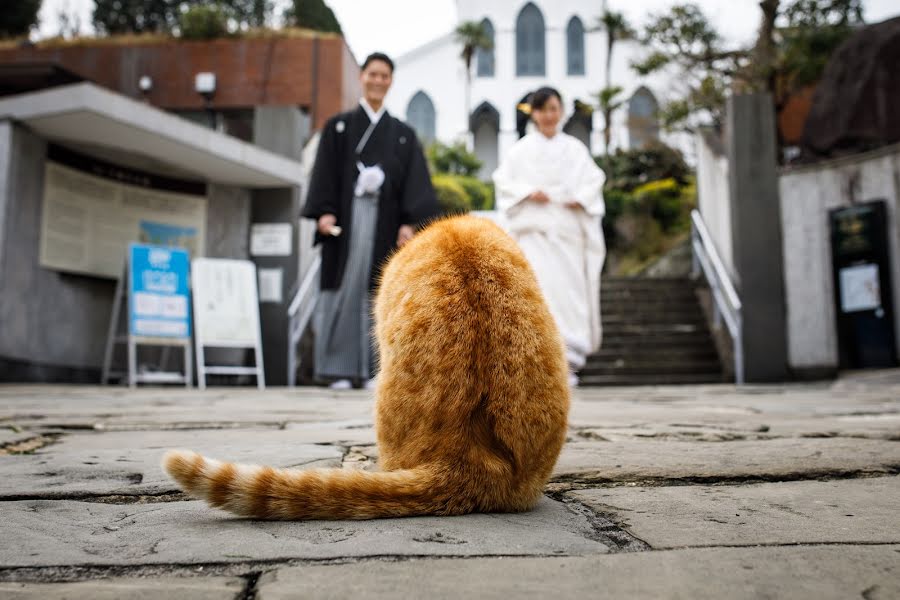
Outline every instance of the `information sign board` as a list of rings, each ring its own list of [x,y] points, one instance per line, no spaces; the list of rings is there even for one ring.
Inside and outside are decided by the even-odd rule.
[[[191,338],[191,327],[189,276],[190,259],[186,250],[137,244],[131,244],[129,252],[129,331],[132,336],[163,338]]]
[[[201,258],[192,262],[192,274],[195,326],[195,345],[197,357],[198,381],[201,390],[205,387],[206,374],[242,375],[247,374],[256,375],[259,389],[264,387],[263,363],[256,267],[251,261]],[[205,365],[205,347],[240,348],[252,348],[255,352],[255,367]]]

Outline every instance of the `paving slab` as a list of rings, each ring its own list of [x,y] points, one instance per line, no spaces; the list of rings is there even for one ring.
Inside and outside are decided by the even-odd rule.
[[[588,505],[655,549],[699,546],[781,544],[846,543],[900,543],[900,476],[879,478],[825,482],[811,481],[732,486],[695,486],[601,489],[572,492],[571,496]]]
[[[80,447],[76,440],[69,446],[69,439],[29,455],[0,456],[0,498],[60,498],[90,495],[155,495],[174,492],[179,489],[161,469],[160,462],[165,450],[180,446],[157,443],[166,441],[163,436],[150,440],[132,434],[133,441],[111,440],[101,434],[94,442],[95,447]],[[324,445],[289,443],[290,434],[286,432],[243,432],[237,437],[222,434],[221,439],[215,439],[211,436],[200,436],[195,440],[185,439],[185,446],[213,458],[238,462],[300,468],[341,467],[342,448]],[[107,442],[114,442],[113,447],[96,447]]]
[[[581,428],[574,432],[576,439],[615,441],[642,440],[657,441],[662,440],[704,442],[725,442],[747,440],[764,440],[787,437],[819,438],[842,437],[900,441],[900,413],[866,415],[848,415],[825,417],[783,417],[775,419],[768,415],[751,415],[736,419],[712,419],[707,416],[696,418],[682,414],[674,415],[660,414],[653,421],[631,424],[626,427],[616,426]]]
[[[574,480],[618,483],[673,479],[740,479],[744,478],[791,479],[858,473],[897,473],[900,469],[900,443],[880,440],[856,439],[790,439],[759,441],[737,441],[720,444],[671,441],[578,442],[566,444],[554,471],[554,481]]]
[[[516,514],[482,514],[457,517],[430,517],[365,521],[303,522],[266,522],[237,519],[195,501],[121,506],[97,503],[47,500],[3,502],[4,519],[0,520],[0,539],[10,542],[0,545],[0,567],[33,567],[37,566],[197,564],[299,559],[328,559],[373,557],[592,554],[609,552],[609,548],[598,540],[588,517],[564,504],[544,498],[532,512]]]
[[[75,432],[69,433],[60,438],[57,443],[40,451],[65,453],[74,451],[131,448],[142,448],[162,451],[173,448],[191,448],[195,445],[220,446],[234,448],[269,443],[287,448],[302,444],[327,444],[345,446],[374,444],[376,440],[373,425],[349,421],[343,422],[309,423],[304,426],[288,427],[283,430],[275,430],[263,428],[249,428],[218,430],[197,429],[193,430],[152,430],[139,432]]]
[[[560,558],[488,558],[368,562],[350,565],[308,566],[281,569],[261,577],[257,586],[257,600],[276,600],[301,597],[324,599],[366,598],[371,599],[419,598],[440,599],[470,598],[505,600],[512,598],[574,598],[683,599],[687,600],[783,598],[821,600],[856,598],[883,600],[900,597],[900,546],[884,547],[844,546],[836,547],[717,548]]]
[[[46,428],[112,430],[227,428],[250,424],[278,428],[289,422],[338,421],[352,419],[372,420],[372,392],[351,391],[338,394],[317,388],[291,389],[279,388],[263,391],[245,388],[217,388],[203,391],[179,388],[146,388],[130,391],[119,388],[56,386],[11,386],[0,389],[0,425],[5,420],[27,429]]]
[[[67,583],[0,583],[0,596],[6,600],[66,600],[75,599],[108,600],[167,600],[175,598],[187,598],[199,600],[224,600],[240,598],[246,586],[246,581],[239,578],[205,577],[190,578],[119,578]]]
[[[778,389],[768,389],[766,393],[746,394],[743,390],[730,389],[713,398],[692,394],[696,388],[687,385],[683,390],[662,396],[649,393],[644,397],[634,395],[642,388],[621,388],[622,395],[609,390],[597,391],[578,391],[570,413],[570,424],[577,429],[599,428],[612,429],[642,428],[651,425],[690,425],[725,428],[753,432],[762,427],[770,429],[773,436],[814,433],[818,430],[878,430],[879,422],[857,417],[889,418],[894,424],[900,416],[900,389],[846,397],[832,395],[830,391],[802,388],[788,392]]]

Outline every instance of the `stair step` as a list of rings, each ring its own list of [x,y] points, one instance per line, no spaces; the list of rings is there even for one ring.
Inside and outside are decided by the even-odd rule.
[[[604,331],[602,350],[615,350],[621,352],[645,352],[654,348],[665,349],[683,348],[688,351],[697,348],[712,348],[713,344],[708,335],[704,334],[675,335],[667,336],[642,336],[638,335],[624,336],[613,336]]]
[[[696,298],[694,291],[692,289],[686,290],[657,290],[653,291],[631,290],[605,290],[601,289],[601,298],[613,301],[621,300],[636,301],[651,303],[659,303],[671,300],[690,301]]]
[[[586,375],[614,375],[618,374],[641,375],[686,374],[703,374],[720,375],[722,371],[720,363],[716,361],[700,361],[680,363],[629,363],[619,364],[615,362],[601,363],[588,362],[580,372]]]
[[[659,278],[631,277],[604,277],[600,280],[605,284],[612,286],[618,285],[623,286],[650,286],[673,285],[692,285],[690,278],[681,277]]]
[[[705,323],[706,321],[701,312],[697,311],[692,314],[683,314],[649,313],[638,315],[611,315],[605,314],[600,318],[604,325],[612,325],[620,323],[624,325],[635,323]]]
[[[604,338],[625,338],[629,339],[637,337],[644,338],[659,338],[668,337],[686,340],[693,337],[709,338],[709,330],[705,324],[642,324],[638,323],[628,324],[615,323],[603,327]]]
[[[652,385],[675,385],[724,383],[722,374],[715,375],[707,374],[680,374],[676,375],[664,374],[660,375],[642,375],[638,376],[628,375],[590,375],[580,378],[580,387],[603,386],[629,386]]]
[[[655,361],[660,360],[677,359],[681,360],[690,359],[717,359],[718,355],[714,347],[710,344],[697,344],[685,347],[681,345],[675,346],[665,346],[661,347],[650,345],[643,347],[607,347],[604,343],[604,347],[589,357],[593,360],[602,361],[631,360],[637,358]]]

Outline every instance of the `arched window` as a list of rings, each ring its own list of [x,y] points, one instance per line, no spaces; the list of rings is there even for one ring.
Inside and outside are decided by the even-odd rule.
[[[577,16],[573,16],[570,20],[567,27],[567,73],[571,76],[585,75],[585,44],[584,27],[582,21]]]
[[[545,24],[541,12],[533,3],[529,3],[520,11],[516,25],[516,75],[521,76],[545,76]]]
[[[492,23],[487,19],[482,20],[482,26],[486,36],[491,42],[491,49],[487,50],[479,49],[476,52],[477,77],[493,77],[495,64],[494,55],[494,29]]]
[[[563,131],[579,140],[583,143],[590,149],[591,145],[590,140],[593,127],[593,109],[587,104],[577,99],[573,102],[573,108],[572,115],[564,126]]]
[[[628,103],[628,119],[629,147],[633,149],[643,148],[651,142],[659,139],[659,122],[658,117],[659,105],[653,93],[645,87],[641,87],[633,94]]]
[[[408,105],[407,112],[407,120],[410,126],[414,128],[421,141],[425,144],[429,143],[435,139],[436,135],[436,117],[434,105],[429,96],[420,90],[413,96]]]
[[[479,172],[479,177],[488,180],[499,165],[499,146],[500,114],[495,107],[488,102],[483,102],[471,115],[469,128],[473,135],[473,144],[475,154],[482,163],[482,167]]]

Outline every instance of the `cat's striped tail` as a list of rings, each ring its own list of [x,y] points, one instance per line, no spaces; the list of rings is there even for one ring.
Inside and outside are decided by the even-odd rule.
[[[243,516],[262,519],[298,520],[305,519],[363,519],[411,516],[442,513],[446,508],[446,496],[440,493],[436,475],[427,468],[386,472],[371,472],[349,469],[296,470],[225,463],[205,458],[193,452],[176,450],[167,452],[162,461],[163,469],[191,496],[207,501],[210,505]]]

